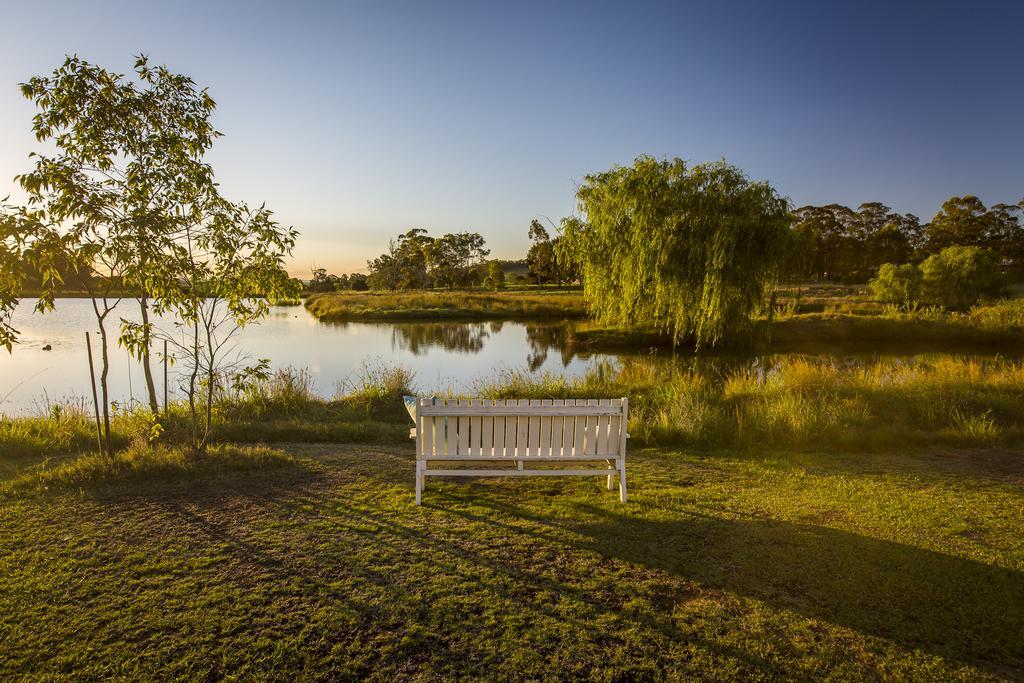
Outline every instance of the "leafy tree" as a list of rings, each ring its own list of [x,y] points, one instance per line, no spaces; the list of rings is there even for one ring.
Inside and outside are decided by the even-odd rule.
[[[387,252],[372,260],[367,260],[367,267],[369,271],[368,284],[371,288],[393,290],[397,289],[401,280],[401,269],[397,247],[394,240],[390,240]]]
[[[211,168],[202,158],[218,134],[209,123],[215,102],[189,78],[150,66],[144,56],[136,60],[134,81],[72,56],[49,76],[32,78],[21,90],[39,108],[32,125],[38,140],[49,143],[53,153],[35,155],[35,168],[17,178],[28,197],[28,205],[13,213],[6,211],[5,225],[14,227],[23,260],[39,275],[41,294],[37,309],[50,310],[55,296],[74,284],[90,296],[100,335],[103,448],[110,455],[108,318],[127,293],[139,303],[142,323],[122,320],[119,342],[144,363],[151,409],[158,409],[148,358],[155,332],[148,313],[173,312],[195,331],[188,355],[213,386],[227,324],[212,324],[207,308],[223,306],[237,326],[265,315],[268,297],[293,298],[297,290],[283,268],[283,257],[293,246],[295,231],[279,229],[266,209],[232,204],[220,196]],[[199,434],[197,406],[193,402],[193,433]],[[195,398],[198,372],[193,376],[191,400]],[[197,451],[205,447],[205,440],[195,440]],[[76,283],[67,282],[66,274],[74,274]],[[207,434],[211,406],[207,403]]]
[[[427,289],[431,283],[428,271],[428,260],[434,239],[429,237],[425,229],[413,228],[398,237],[395,257],[398,270],[398,287],[402,289]]]
[[[494,290],[505,289],[505,274],[500,262],[493,260],[488,262],[487,267],[487,273],[484,281],[484,285]]]
[[[981,246],[993,247],[993,240],[996,227],[992,215],[978,197],[971,195],[966,195],[962,197],[954,196],[944,202],[940,210],[927,227],[928,246],[931,251],[937,252],[946,247],[954,245]]]
[[[1005,281],[1001,271],[998,256],[993,250],[972,246],[949,246],[926,259],[921,265],[925,298],[932,303],[937,303],[950,310],[967,310],[982,298],[999,296],[1005,291]]]
[[[631,167],[615,167],[606,172],[587,176],[576,197],[585,219],[564,220],[561,253],[579,268],[588,305],[602,322],[622,325],[653,324],[669,332],[677,342],[691,338],[698,347],[711,346],[749,331],[753,314],[764,307],[781,268],[789,240],[789,206],[768,183],[751,181],[741,170],[722,161],[689,167],[680,159],[660,161],[641,155]]]
[[[293,299],[299,290],[284,268],[284,259],[293,249],[297,233],[278,225],[264,206],[254,209],[243,203],[234,204],[219,198],[184,229],[182,258],[175,264],[180,286],[165,294],[162,304],[182,322],[177,335],[167,335],[175,349],[176,359],[184,366],[185,372],[180,384],[188,402],[191,421],[191,443],[194,453],[204,453],[213,429],[215,397],[226,389],[230,378],[236,388],[248,382],[265,378],[268,361],[262,360],[253,366],[244,366],[245,359],[233,354],[235,336],[245,326],[265,316],[274,301]]]
[[[450,288],[470,285],[483,279],[482,267],[489,252],[485,247],[484,237],[477,233],[466,232],[444,235],[439,238],[430,237],[424,229],[414,228],[399,236],[397,240],[390,242],[388,252],[375,259],[368,261],[369,285],[376,289],[426,289],[432,285]]]
[[[451,288],[470,284],[472,269],[483,263],[490,251],[484,247],[485,243],[484,238],[478,233],[463,232],[454,234],[446,234],[432,242],[428,251],[428,263],[430,267],[430,273],[435,285]]]
[[[533,242],[527,254],[527,263],[530,274],[536,284],[541,285],[553,282],[558,279],[558,265],[554,246],[547,231],[539,221],[535,219],[530,222],[529,237]]]
[[[921,270],[917,265],[911,264],[898,265],[887,263],[880,267],[877,276],[868,283],[868,288],[875,300],[884,303],[890,303],[902,306],[908,306],[922,300],[923,276]]]
[[[312,276],[307,288],[311,292],[332,292],[347,289],[347,276],[343,276],[344,280],[335,275],[327,273],[326,269],[322,268],[314,268],[312,272]]]
[[[368,275],[360,273],[353,273],[348,276],[349,288],[355,291],[364,291],[369,289]]]
[[[886,205],[876,202],[863,203],[856,211],[842,205],[807,206],[794,210],[793,233],[800,253],[792,255],[800,275],[826,279],[864,281],[883,263],[903,262],[909,259],[923,242],[923,232],[916,215],[893,213]]]
[[[122,285],[133,293],[140,310],[141,324],[122,320],[119,342],[142,362],[151,411],[159,410],[150,360],[152,329],[150,318],[151,300],[167,285],[164,254],[173,250],[183,215],[213,187],[212,171],[202,158],[219,134],[209,121],[216,104],[205,90],[198,89],[192,80],[162,67],[151,67],[145,55],[137,57],[134,80],[72,56],[50,75],[34,77],[22,86],[22,92],[39,109],[32,126],[38,140],[52,142],[57,152],[51,155],[36,155],[36,168],[18,178],[33,204],[42,207],[52,223],[77,222],[84,227],[79,237],[96,247],[104,261],[116,263]]]
[[[18,331],[10,324],[26,275],[22,253],[22,236],[20,227],[13,207],[0,203],[0,344],[10,353],[17,339]]]

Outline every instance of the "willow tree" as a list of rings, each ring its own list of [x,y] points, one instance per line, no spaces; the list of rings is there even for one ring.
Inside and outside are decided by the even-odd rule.
[[[563,220],[559,254],[579,269],[588,306],[600,322],[617,325],[649,324],[668,332],[677,343],[692,342],[698,347],[713,346],[749,332],[753,316],[766,305],[783,264],[789,238],[789,204],[768,183],[751,181],[741,170],[722,161],[688,167],[682,159],[660,160],[641,155],[633,165],[587,176],[577,195],[581,217]]]

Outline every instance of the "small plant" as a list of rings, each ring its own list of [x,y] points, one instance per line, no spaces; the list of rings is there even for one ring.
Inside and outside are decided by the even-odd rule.
[[[951,416],[955,430],[972,441],[995,442],[1000,438],[1000,429],[993,416],[991,409],[979,414],[972,414],[956,409]]]

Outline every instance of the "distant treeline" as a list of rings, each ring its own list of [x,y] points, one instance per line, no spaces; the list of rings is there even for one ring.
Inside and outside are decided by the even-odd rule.
[[[1024,272],[1024,227],[1020,222],[1024,209],[1024,200],[1016,204],[997,204],[989,208],[976,196],[967,195],[948,199],[931,221],[923,224],[914,214],[898,214],[879,202],[864,203],[854,210],[842,205],[806,206],[794,210],[792,228],[795,246],[790,276],[799,279],[821,279],[850,282],[864,282],[875,275],[882,264],[918,263],[950,246],[970,246],[993,250],[998,255],[1001,266],[1017,276]]]
[[[792,256],[783,274],[791,280],[823,280],[862,284],[875,276],[883,264],[919,263],[949,246],[974,246],[995,251],[1000,267],[1016,278],[1024,274],[1024,199],[1015,204],[996,204],[989,208],[975,195],[950,197],[930,222],[923,223],[913,213],[899,214],[880,202],[867,202],[854,209],[838,204],[799,207],[791,212]],[[398,290],[489,286],[498,290],[508,281],[518,284],[572,284],[579,280],[578,273],[559,256],[560,235],[553,238],[538,220],[531,221],[528,234],[532,243],[524,260],[489,260],[485,240],[478,232],[464,232],[432,237],[424,229],[414,228],[389,241],[387,252],[367,262],[368,274],[331,275],[322,268],[315,269],[306,291],[319,292],[374,289]]]
[[[501,290],[508,280],[516,284],[568,284],[578,279],[573,271],[563,266],[556,255],[559,237],[553,239],[539,221],[533,220],[528,233],[532,243],[526,259],[517,261],[486,258],[490,253],[482,236],[475,232],[451,233],[432,238],[424,229],[414,228],[390,240],[386,252],[367,262],[368,274],[331,275],[322,268],[314,268],[312,277],[306,289],[311,292],[378,290],[410,290],[436,288],[452,289],[483,286]]]

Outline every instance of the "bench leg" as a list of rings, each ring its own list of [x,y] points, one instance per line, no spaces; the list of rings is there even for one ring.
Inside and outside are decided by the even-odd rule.
[[[425,477],[423,474],[423,464],[421,461],[417,461],[416,466],[415,497],[415,503],[418,507],[421,503],[421,492],[424,487],[425,481]]]
[[[613,485],[615,474],[611,472],[607,477],[607,491],[613,491]],[[605,461],[608,465],[608,469],[614,472],[614,466],[612,460]]]
[[[625,472],[625,460],[623,458],[619,460],[619,479],[620,499],[621,503],[627,503],[626,473]]]
[[[524,470],[524,461],[520,460],[518,460],[517,462],[516,460],[517,469],[521,471]]]

